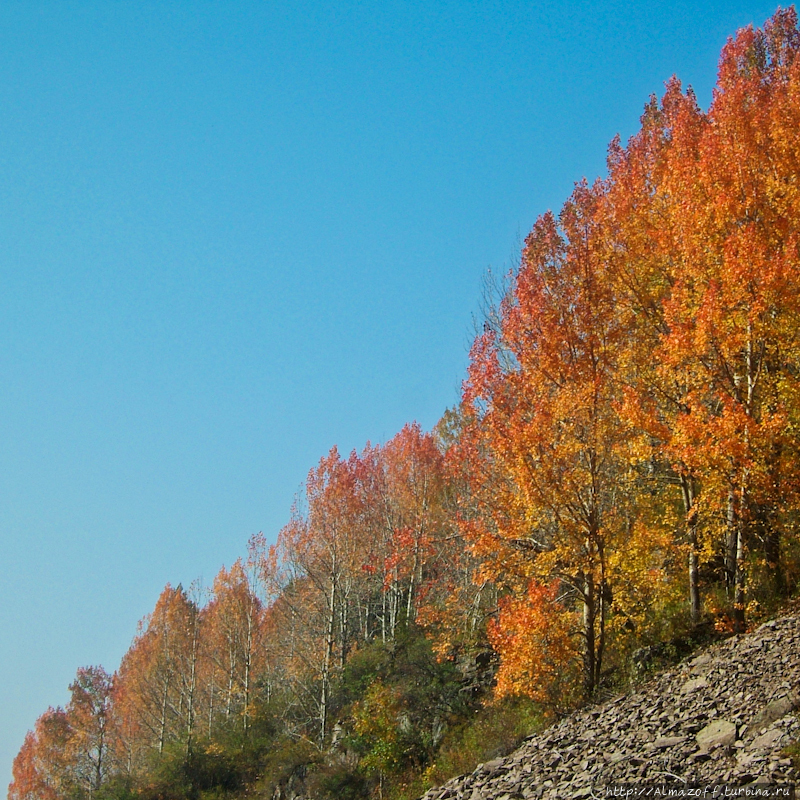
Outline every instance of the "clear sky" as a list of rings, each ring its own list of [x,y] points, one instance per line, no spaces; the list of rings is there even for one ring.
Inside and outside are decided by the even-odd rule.
[[[675,72],[708,107],[720,48],[738,26],[763,23],[776,6],[748,0],[642,2],[301,2],[45,2],[8,0],[0,9],[0,786],[10,781],[11,761],[39,713],[68,699],[67,687],[82,664],[114,669],[163,586],[212,576],[244,553],[247,537],[260,530],[274,539],[308,470],[336,443],[342,452],[391,437],[408,420],[430,428],[457,398],[485,271],[507,270],[537,215],[564,202],[575,180],[602,175],[609,139],[634,133],[645,101]]]

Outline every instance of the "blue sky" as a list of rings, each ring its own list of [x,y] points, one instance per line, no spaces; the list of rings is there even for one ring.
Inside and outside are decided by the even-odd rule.
[[[675,72],[708,106],[720,48],[738,26],[763,23],[776,6],[742,0],[655,2],[381,2],[75,3],[26,1],[0,5],[0,660],[0,785],[9,783],[13,757],[39,713],[66,700],[77,667],[97,663],[113,671],[164,584],[205,580],[244,553],[247,537],[260,530],[274,539],[307,472],[334,443],[344,452],[391,437],[408,420],[429,428],[456,400],[485,272],[507,270],[538,213],[560,206],[577,179],[602,175],[608,141],[634,132],[646,98]]]

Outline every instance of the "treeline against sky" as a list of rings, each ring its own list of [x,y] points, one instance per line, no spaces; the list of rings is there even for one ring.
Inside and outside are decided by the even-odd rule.
[[[79,670],[67,708],[47,710],[29,734],[14,764],[11,800],[101,796],[107,785],[125,786],[131,797],[159,796],[154,777],[166,753],[185,766],[235,751],[255,758],[250,777],[256,782],[277,742],[303,742],[315,748],[314,763],[337,756],[355,778],[339,797],[385,792],[392,775],[428,775],[450,731],[479,705],[515,696],[529,697],[544,714],[559,713],[627,678],[631,651],[703,627],[737,632],[797,588],[800,566],[800,37],[794,8],[780,11],[761,29],[744,28],[724,47],[711,108],[705,113],[675,78],[647,104],[636,136],[610,145],[606,180],[578,184],[559,214],[540,217],[526,241],[518,268],[499,283],[472,350],[461,402],[429,434],[410,424],[388,442],[344,457],[334,449],[313,470],[275,546],[254,536],[246,558],[221,571],[209,590],[166,587],[113,677],[98,668]],[[423,714],[397,680],[397,653],[411,641],[430,681]],[[494,687],[463,698],[474,661],[490,647]],[[186,796],[225,795],[225,777],[185,779]]]

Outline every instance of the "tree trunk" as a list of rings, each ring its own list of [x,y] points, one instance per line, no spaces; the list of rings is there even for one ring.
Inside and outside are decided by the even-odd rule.
[[[97,744],[97,757],[95,765],[95,774],[93,784],[93,790],[92,794],[100,789],[102,784],[103,771],[103,767],[106,751],[105,739],[106,723],[105,711],[103,711],[103,716],[100,722],[99,734]]]
[[[197,660],[199,641],[199,621],[197,609],[195,608],[192,619],[193,620],[191,658],[190,668],[189,683],[187,697],[187,734],[186,749],[187,757],[191,755],[192,751],[195,717],[195,698],[197,678]]]
[[[735,492],[732,479],[728,491],[726,518],[725,566],[725,573],[726,595],[729,601],[732,599],[735,580],[736,566],[736,548],[737,532],[735,498]]]
[[[699,549],[697,516],[694,504],[695,498],[695,483],[693,477],[682,474],[680,480],[683,499],[688,542],[689,546],[688,563],[689,597],[690,618],[693,625],[697,625],[700,620],[701,605],[699,583]]]
[[[343,595],[340,601],[339,616],[340,621],[339,625],[340,631],[339,666],[340,670],[344,669],[349,651],[349,609],[350,605],[348,599],[349,589],[341,594]]]
[[[244,670],[244,685],[243,732],[244,738],[247,738],[249,727],[249,717],[251,686],[251,676],[253,641],[253,599],[251,595],[250,600],[250,606],[247,617],[247,627],[246,646]]]
[[[583,665],[583,682],[584,696],[588,699],[593,695],[596,687],[595,681],[596,675],[595,626],[596,604],[594,580],[591,574],[585,574],[583,581],[583,636],[584,642]]]
[[[336,613],[335,601],[336,595],[336,581],[332,570],[330,581],[328,604],[328,614],[326,638],[321,679],[319,714],[320,724],[320,743],[324,743],[327,728],[330,687],[330,672],[335,645],[335,635]]]
[[[745,570],[744,511],[746,496],[745,478],[743,478],[743,485],[741,491],[741,506],[737,521],[735,543],[736,543],[735,556],[734,593],[733,616],[735,633],[743,633],[745,629],[745,591],[746,575]]]
[[[786,581],[781,558],[781,541],[780,532],[770,520],[766,519],[764,523],[764,551],[766,563],[770,573],[774,593],[779,597],[785,597],[787,593]]]
[[[164,682],[161,706],[161,713],[159,723],[159,729],[158,750],[159,754],[163,754],[165,744],[167,721],[168,699],[168,695],[170,683],[170,677],[168,674]]]

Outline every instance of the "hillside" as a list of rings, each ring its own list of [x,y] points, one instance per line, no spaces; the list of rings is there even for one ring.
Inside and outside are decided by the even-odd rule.
[[[664,672],[631,693],[577,712],[540,734],[531,737],[512,755],[478,766],[474,772],[427,791],[423,800],[582,797],[601,796],[605,786],[622,783],[654,784],[682,782],[705,785],[797,782],[798,772],[782,751],[800,735],[797,691],[800,686],[800,616],[787,616],[763,624],[751,634],[733,637]]]

